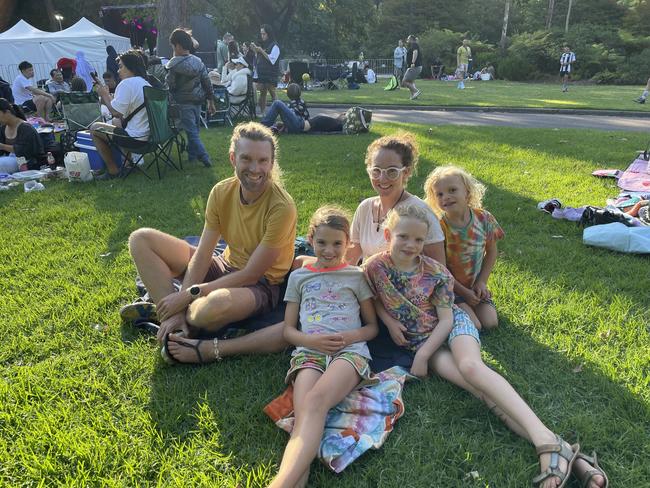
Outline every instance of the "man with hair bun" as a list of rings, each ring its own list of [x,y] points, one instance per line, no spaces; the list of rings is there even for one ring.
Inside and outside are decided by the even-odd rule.
[[[279,165],[276,159],[277,140],[269,129],[257,123],[251,122],[235,127],[231,140],[229,158],[235,174],[215,185],[207,199],[204,228],[197,248],[184,241],[154,229],[142,228],[132,233],[129,240],[129,249],[139,274],[155,304],[143,305],[151,312],[154,307],[160,326],[157,339],[163,343],[162,355],[169,362],[192,363],[212,362],[232,355],[279,352],[286,347],[282,324],[277,324],[234,339],[198,339],[207,335],[214,335],[228,324],[271,311],[280,301],[280,286],[293,263],[297,213],[293,200],[281,185]],[[142,302],[124,306],[120,313],[125,320],[139,314],[143,307]],[[221,237],[228,245],[222,255],[216,256],[212,253]],[[182,280],[180,291],[175,291],[172,281],[174,277]]]

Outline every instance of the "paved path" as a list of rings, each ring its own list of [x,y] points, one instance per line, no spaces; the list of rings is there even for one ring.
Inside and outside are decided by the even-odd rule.
[[[398,110],[383,108],[373,108],[373,121],[382,122],[400,122],[435,125],[449,124],[458,125],[485,126],[504,126],[524,128],[560,128],[593,129],[612,131],[633,131],[650,132],[650,119],[642,117],[616,116],[602,115],[522,113],[458,111]],[[309,108],[312,115],[320,114],[335,115],[344,110],[340,108],[315,108]]]

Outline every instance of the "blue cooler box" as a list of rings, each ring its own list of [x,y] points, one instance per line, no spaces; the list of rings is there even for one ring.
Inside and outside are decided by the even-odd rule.
[[[79,151],[87,154],[89,159],[91,170],[101,170],[105,169],[105,164],[96,149],[91,135],[89,131],[79,131],[77,133],[75,146],[79,149]],[[118,149],[113,149],[113,158],[120,168],[123,164],[123,159],[121,154]]]

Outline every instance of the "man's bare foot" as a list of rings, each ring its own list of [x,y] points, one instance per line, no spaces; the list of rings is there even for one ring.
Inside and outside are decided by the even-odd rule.
[[[593,457],[586,456],[581,453],[575,460],[572,471],[575,476],[580,482],[580,486],[584,486],[586,488],[604,488],[608,486],[608,481],[605,473],[598,463],[594,453]],[[588,480],[588,484],[584,485],[585,480]]]
[[[212,339],[203,340],[201,339],[190,339],[178,334],[170,334],[167,344],[167,353],[176,361],[180,363],[197,364],[211,362],[215,360],[215,356],[214,343]]]

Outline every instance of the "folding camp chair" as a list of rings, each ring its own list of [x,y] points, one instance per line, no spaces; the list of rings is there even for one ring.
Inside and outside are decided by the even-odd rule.
[[[150,132],[147,144],[135,149],[125,148],[121,143],[127,137],[116,134],[108,134],[109,142],[120,151],[126,161],[131,153],[137,153],[139,157],[126,166],[125,178],[133,171],[138,170],[150,178],[147,173],[148,169],[155,164],[159,180],[161,179],[160,162],[178,171],[182,170],[181,153],[184,142],[180,133],[173,125],[169,117],[169,105],[168,90],[157,89],[149,86],[143,87],[144,95],[144,102],[148,120]],[[173,161],[170,154],[175,142],[178,155],[178,167]],[[151,161],[145,166],[143,158],[145,154],[153,154]]]
[[[238,102],[230,101],[230,107],[229,116],[231,123],[235,123],[240,119],[255,120],[256,116],[255,97],[255,91],[251,75],[247,75],[247,91],[246,96],[242,101]]]
[[[221,85],[213,85],[213,91],[216,110],[214,114],[207,114],[207,107],[204,106],[202,110],[202,119],[205,121],[206,129],[209,124],[216,123],[220,123],[234,125],[230,117],[230,101],[228,92],[226,87]]]
[[[76,139],[77,132],[84,130],[88,130],[93,123],[101,120],[102,117],[99,100],[96,94],[92,92],[72,92],[70,93],[59,93],[59,100],[61,103],[61,113],[64,120],[65,130],[61,137],[61,141],[65,152],[73,150]]]

